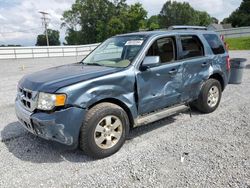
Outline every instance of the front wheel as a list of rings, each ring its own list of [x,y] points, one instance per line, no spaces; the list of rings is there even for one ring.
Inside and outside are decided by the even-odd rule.
[[[210,113],[216,110],[219,105],[221,98],[222,92],[221,85],[219,81],[214,79],[208,79],[203,86],[200,94],[198,99],[195,104],[196,108],[200,111],[204,113]]]
[[[129,122],[128,117],[125,111],[120,107],[114,104],[110,103],[100,103],[92,108],[87,112],[85,120],[81,128],[80,137],[80,148],[88,155],[94,158],[102,158],[107,157],[113,154],[119,150],[122,146],[124,144],[129,127]]]

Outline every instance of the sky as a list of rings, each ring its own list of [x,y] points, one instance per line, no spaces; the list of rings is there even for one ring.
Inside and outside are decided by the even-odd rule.
[[[49,28],[55,29],[60,31],[60,39],[62,43],[64,41],[65,33],[65,29],[61,29],[61,21],[62,13],[66,10],[70,9],[72,4],[76,0],[0,0],[0,44],[19,44],[25,46],[31,46],[35,45],[37,35],[44,32],[44,27],[42,26],[41,15],[38,11],[44,11],[49,13],[50,22],[49,23]],[[239,7],[242,0],[175,0],[181,2],[189,2],[193,8],[197,10],[206,11],[212,16],[215,17],[221,21],[222,20],[230,15],[232,11]],[[154,15],[159,13],[162,7],[166,0],[127,0],[127,4],[132,4],[138,2],[142,3],[143,7],[148,11],[148,16]]]

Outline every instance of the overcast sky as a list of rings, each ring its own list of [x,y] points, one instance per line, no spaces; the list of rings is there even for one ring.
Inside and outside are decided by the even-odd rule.
[[[49,13],[49,17],[51,20],[49,26],[50,28],[60,30],[61,37],[61,41],[64,42],[65,31],[60,29],[61,22],[60,19],[63,11],[69,9],[71,5],[75,0],[0,0],[0,44],[20,44],[26,46],[35,44],[37,35],[43,32],[43,28],[41,22],[39,11],[45,11]],[[198,10],[206,11],[212,16],[217,18],[221,20],[226,17],[239,6],[242,0],[176,0],[179,2],[189,2],[191,6]],[[138,2],[142,3],[144,7],[148,12],[148,16],[154,15],[159,13],[163,4],[167,1],[165,0],[126,0],[129,4],[133,3]]]

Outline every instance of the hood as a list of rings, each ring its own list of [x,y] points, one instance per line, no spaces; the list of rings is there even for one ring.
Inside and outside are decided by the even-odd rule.
[[[64,65],[62,66],[51,68],[34,73],[31,74],[23,77],[19,82],[19,86],[33,91],[40,91],[52,93],[61,88],[76,83],[94,78],[102,76],[116,72],[122,69],[116,68],[100,66],[91,66],[83,65],[78,63],[76,64]]]

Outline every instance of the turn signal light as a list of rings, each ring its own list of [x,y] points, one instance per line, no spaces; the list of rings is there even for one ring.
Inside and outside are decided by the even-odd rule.
[[[63,106],[65,103],[66,99],[66,95],[62,94],[58,94],[57,96],[56,94],[55,106]]]

